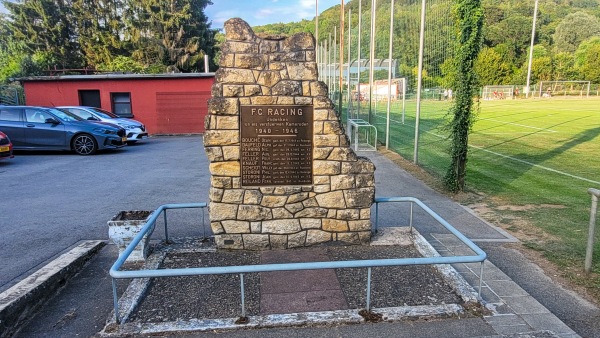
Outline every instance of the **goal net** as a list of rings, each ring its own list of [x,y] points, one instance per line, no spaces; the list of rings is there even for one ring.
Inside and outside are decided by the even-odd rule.
[[[533,88],[532,93],[533,97],[572,97],[589,97],[590,91],[590,81],[542,81]]]
[[[518,95],[515,91],[517,87],[514,85],[489,85],[484,87],[482,93],[482,99],[485,100],[511,99],[512,99],[515,94]]]

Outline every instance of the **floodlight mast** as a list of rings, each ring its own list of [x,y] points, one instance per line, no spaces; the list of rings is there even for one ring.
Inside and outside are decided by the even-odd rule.
[[[530,48],[529,54],[528,69],[527,76],[526,91],[525,96],[526,94],[526,98],[528,98],[530,90],[530,85],[531,75],[532,65],[533,51],[535,35],[538,8],[538,4],[539,0],[535,0],[534,11],[532,30]]]
[[[418,68],[416,107],[415,126],[415,134],[414,147],[413,162],[418,165],[419,130],[421,105],[422,78],[423,64],[424,40],[425,27],[426,11],[426,0],[422,0],[421,16],[420,37],[419,47]]]

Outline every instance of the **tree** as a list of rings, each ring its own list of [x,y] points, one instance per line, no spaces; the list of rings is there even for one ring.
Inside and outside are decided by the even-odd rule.
[[[573,54],[564,52],[562,52],[555,55],[553,61],[553,67],[554,71],[553,75],[553,79],[558,81],[565,80],[576,80],[577,75],[574,66],[574,59]]]
[[[451,162],[445,177],[445,183],[449,190],[455,192],[464,190],[468,149],[468,137],[473,123],[474,97],[478,89],[478,80],[474,70],[475,62],[481,49],[483,38],[483,21],[484,15],[480,0],[457,0],[453,10],[457,29],[457,39],[455,56],[456,60],[455,66],[457,70],[456,91],[455,99],[450,109],[451,121],[449,127],[451,131],[451,146],[450,150]]]
[[[485,47],[480,53],[475,64],[475,70],[478,75],[480,82],[485,85],[500,85],[509,83],[512,76],[512,71],[511,66],[504,61],[502,55],[493,48]]]
[[[66,0],[29,0],[16,3],[5,1],[4,4],[9,12],[8,28],[13,32],[15,39],[23,41],[25,50],[30,54],[39,53],[44,54],[44,58],[53,64],[59,64],[64,68],[77,68],[81,66],[81,54],[75,36],[75,28],[73,20],[72,4]]]
[[[125,5],[121,0],[73,0],[73,9],[78,36],[78,41],[87,64],[100,68],[105,68],[114,61],[115,57],[124,56],[128,54],[126,43],[121,37],[124,31],[124,24],[120,9]]]
[[[560,23],[559,23],[553,36],[555,44],[555,48],[556,52],[565,52],[572,53],[576,51],[581,42],[589,38],[600,34],[600,22],[596,17],[581,11],[567,15]]]
[[[185,71],[202,71],[204,55],[214,55],[214,37],[215,31],[211,29],[204,11],[207,5],[212,4],[211,0],[172,0],[168,1],[154,0],[130,0],[127,10],[128,23],[127,28],[127,35],[134,46],[132,56],[137,60],[145,64],[162,64]]]
[[[575,54],[575,67],[578,73],[580,79],[587,80],[596,83],[600,83],[600,37],[596,36],[581,43]]]

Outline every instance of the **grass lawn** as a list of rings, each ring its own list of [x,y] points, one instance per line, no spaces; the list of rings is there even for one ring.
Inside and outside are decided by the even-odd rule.
[[[528,247],[538,250],[559,267],[565,276],[588,288],[600,302],[600,243],[596,242],[594,258],[594,275],[587,277],[581,274],[585,255],[591,200],[587,188],[600,188],[600,98],[582,99],[549,98],[545,99],[482,101],[469,141],[470,149],[466,182],[467,190],[477,192],[489,209],[493,211],[492,221],[518,235]],[[449,164],[447,132],[444,128],[446,115],[450,103],[445,101],[423,101],[421,105],[418,163],[441,180]],[[407,101],[403,119],[401,102],[394,103],[390,117],[389,147],[407,159],[413,160],[415,137],[415,101]],[[380,143],[386,143],[386,103],[371,106],[371,123],[377,126]],[[363,105],[361,118],[368,120],[368,108]]]

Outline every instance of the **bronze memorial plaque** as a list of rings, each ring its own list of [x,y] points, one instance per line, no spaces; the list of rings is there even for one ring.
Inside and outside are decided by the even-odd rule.
[[[265,106],[241,106],[240,116],[241,153],[241,186],[311,185],[313,183],[312,174],[313,126],[313,107],[306,105],[269,105]]]

